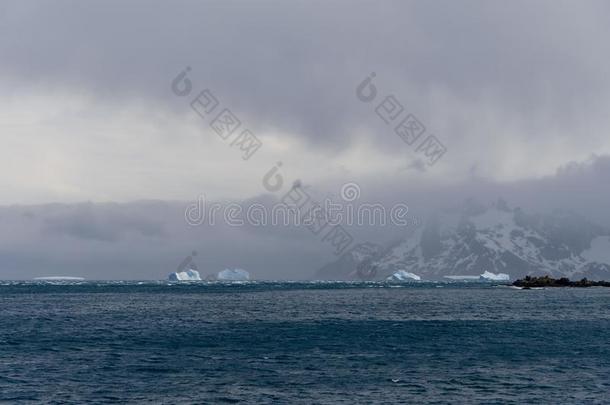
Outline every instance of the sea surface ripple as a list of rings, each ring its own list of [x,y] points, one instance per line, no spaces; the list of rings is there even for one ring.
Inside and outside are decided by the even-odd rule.
[[[0,401],[10,403],[283,403],[287,404],[376,403],[610,403],[610,288],[524,290],[481,284],[411,284],[312,282],[189,283],[146,282],[28,282],[0,281]]]

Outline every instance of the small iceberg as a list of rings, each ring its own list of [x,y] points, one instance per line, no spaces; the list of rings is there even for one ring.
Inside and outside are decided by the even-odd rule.
[[[385,280],[392,281],[421,281],[421,277],[413,273],[408,272],[403,270],[399,270],[394,273]]]
[[[195,270],[191,269],[187,271],[177,272],[171,273],[168,277],[169,281],[201,281],[201,278],[199,272]]]
[[[488,271],[485,271],[484,273],[480,275],[479,279],[482,281],[507,281],[511,280],[509,275],[504,273],[500,273],[496,274]]]
[[[226,269],[219,272],[216,279],[223,281],[246,281],[250,280],[250,274],[246,271],[242,269]]]
[[[83,281],[86,279],[82,277],[66,276],[46,276],[44,277],[38,277],[34,278],[34,280],[41,281]]]
[[[446,276],[443,276],[444,278],[455,281],[466,282],[480,281],[480,276],[462,275],[450,275]]]

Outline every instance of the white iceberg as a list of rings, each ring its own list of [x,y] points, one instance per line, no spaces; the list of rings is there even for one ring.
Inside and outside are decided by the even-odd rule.
[[[250,278],[250,274],[246,271],[242,269],[226,269],[219,272],[217,276],[217,280],[228,281],[248,281]]]
[[[481,279],[480,276],[462,275],[450,275],[446,276],[442,276],[445,278],[456,281],[478,281]]]
[[[408,272],[403,270],[399,270],[394,273],[385,280],[394,281],[421,281],[421,277],[413,273]]]
[[[169,281],[201,281],[201,278],[199,272],[195,270],[191,269],[189,269],[189,270],[181,272],[176,272],[169,274],[169,278],[168,276]]]
[[[509,275],[504,273],[500,273],[496,274],[488,271],[485,271],[484,273],[480,275],[479,279],[482,281],[507,281],[511,280]]]

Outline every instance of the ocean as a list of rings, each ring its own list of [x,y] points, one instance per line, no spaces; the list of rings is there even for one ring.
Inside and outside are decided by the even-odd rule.
[[[163,403],[170,404],[213,403],[309,404],[360,403],[552,403],[610,403],[610,288],[523,290],[477,283],[432,284],[340,283],[273,282],[169,284],[165,282],[0,282],[0,401],[7,403]]]

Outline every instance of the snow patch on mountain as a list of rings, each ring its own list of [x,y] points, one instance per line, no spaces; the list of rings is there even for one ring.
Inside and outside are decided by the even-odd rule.
[[[409,237],[402,239],[388,249],[369,243],[359,245],[348,255],[320,269],[318,276],[327,276],[326,272],[333,273],[333,278],[356,278],[364,274],[369,274],[371,279],[385,279],[400,271],[408,272],[421,275],[423,279],[441,279],[445,276],[467,276],[478,277],[485,272],[507,275],[514,279],[527,275],[546,274],[559,277],[580,278],[610,278],[610,232],[572,213],[560,212],[545,215],[529,214],[518,208],[512,209],[501,200],[496,203],[486,206],[470,201],[460,208],[436,213]]]

